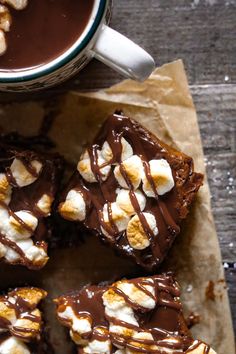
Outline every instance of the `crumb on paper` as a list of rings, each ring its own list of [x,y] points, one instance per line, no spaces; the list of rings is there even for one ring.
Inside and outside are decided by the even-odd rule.
[[[207,286],[205,291],[205,295],[207,300],[215,301],[216,296],[215,293],[215,285],[213,281],[209,281],[208,285]]]

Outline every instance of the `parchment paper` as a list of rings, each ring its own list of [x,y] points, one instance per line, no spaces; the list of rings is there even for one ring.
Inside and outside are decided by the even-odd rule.
[[[193,157],[196,171],[205,173],[204,160],[196,113],[182,62],[177,61],[158,68],[145,83],[138,83],[128,80],[108,89],[94,93],[84,93],[70,92],[54,102],[31,102],[2,105],[0,112],[0,126],[5,132],[15,130],[25,135],[37,135],[46,112],[50,109],[55,116],[48,135],[58,144],[56,150],[63,154],[74,168],[84,144],[91,140],[103,119],[116,109],[121,109],[128,115],[134,118],[167,143],[174,146]],[[211,210],[209,188],[205,177],[205,182],[199,193],[191,212],[167,260],[162,268],[174,270],[182,288],[182,299],[186,315],[193,313],[200,316],[200,323],[192,329],[194,336],[207,342],[220,354],[235,354],[234,340],[226,286],[221,261],[220,251]],[[51,326],[51,338],[57,354],[70,354],[72,350],[66,339],[65,331],[57,323],[53,313],[54,307],[51,303],[52,298],[69,290],[81,288],[84,284],[111,281],[126,276],[137,276],[141,274],[139,269],[130,262],[118,257],[108,248],[100,244],[96,237],[86,236],[85,242],[80,247],[53,251],[49,262],[45,269],[37,273],[33,273],[18,267],[1,266],[2,270],[0,277],[1,287],[20,285],[25,282],[30,284],[44,287],[50,294],[46,305],[47,317]]]

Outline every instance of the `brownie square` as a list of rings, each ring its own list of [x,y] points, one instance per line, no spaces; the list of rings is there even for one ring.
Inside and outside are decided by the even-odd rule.
[[[44,325],[41,311],[38,307],[41,301],[45,298],[47,294],[44,290],[32,287],[27,287],[23,288],[19,288],[9,291],[7,294],[0,296],[0,354],[46,354],[53,353],[46,340]]]
[[[166,145],[134,120],[120,114],[113,114],[106,120],[92,144],[87,147],[78,163],[77,170],[72,177],[61,199],[59,211],[63,218],[81,223],[116,250],[132,259],[138,264],[150,271],[155,269],[162,262],[180,231],[180,224],[186,217],[195,196],[203,181],[203,175],[194,172],[193,162],[192,158]]]
[[[50,229],[48,226],[48,217],[51,213],[51,209],[54,198],[59,185],[62,169],[63,160],[58,154],[46,154],[10,146],[4,142],[0,140],[0,259],[8,263],[24,265],[30,269],[40,269],[48,262],[47,247],[47,240],[50,236]]]
[[[74,292],[56,299],[58,320],[65,326],[69,328],[71,337],[78,349],[78,353],[114,353],[118,354],[147,353],[173,354],[182,353],[202,354],[206,353],[215,354],[213,350],[203,342],[193,339],[188,329],[183,316],[179,287],[171,273],[130,280],[121,280],[111,285],[87,286],[80,291]]]

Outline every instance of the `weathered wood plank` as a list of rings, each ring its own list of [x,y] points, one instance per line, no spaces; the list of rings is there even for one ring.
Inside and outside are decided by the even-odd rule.
[[[192,86],[191,89],[197,109],[202,138],[206,159],[206,163],[212,196],[212,205],[218,234],[221,247],[223,260],[231,262],[236,261],[236,244],[235,240],[236,218],[235,199],[236,201],[236,99],[236,85],[206,85],[204,86]]]
[[[226,269],[225,271],[226,279],[228,286],[229,295],[232,313],[233,321],[235,332],[236,334],[236,285],[235,287],[236,281],[236,269]]]

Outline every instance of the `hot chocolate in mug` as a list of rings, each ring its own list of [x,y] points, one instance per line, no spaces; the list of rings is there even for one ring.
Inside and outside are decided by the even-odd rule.
[[[0,91],[17,91],[40,90],[60,83],[77,73],[94,57],[128,78],[143,81],[150,75],[155,66],[153,58],[143,49],[124,36],[107,26],[111,7],[111,0],[4,0],[0,2],[0,18],[2,26],[0,30]]]

